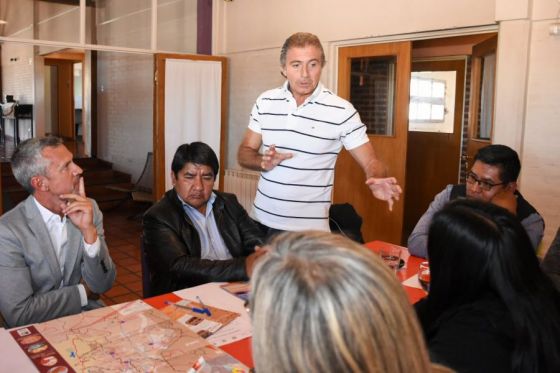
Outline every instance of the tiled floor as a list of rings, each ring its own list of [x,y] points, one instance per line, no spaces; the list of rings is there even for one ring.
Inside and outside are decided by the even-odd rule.
[[[141,211],[145,206],[139,205],[128,205],[117,208],[113,210],[104,212],[104,223],[105,235],[110,254],[117,267],[117,278],[112,289],[102,295],[103,301],[108,305],[115,304],[142,298],[142,277],[140,257],[140,237],[142,230],[141,219],[129,217]]]

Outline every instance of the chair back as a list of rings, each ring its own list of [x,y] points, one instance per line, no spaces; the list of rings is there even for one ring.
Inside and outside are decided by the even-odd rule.
[[[364,243],[363,237],[361,231],[362,219],[351,204],[347,203],[342,204],[332,204],[329,211],[329,224],[331,232],[341,234],[359,243]]]
[[[142,278],[143,298],[147,298],[152,296],[151,281],[151,272],[150,272],[147,260],[147,253],[144,246],[143,235],[141,235],[140,240],[141,262]]]

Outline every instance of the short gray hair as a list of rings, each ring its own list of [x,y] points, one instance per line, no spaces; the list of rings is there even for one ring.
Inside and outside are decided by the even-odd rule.
[[[304,32],[293,33],[289,38],[288,37],[285,41],[282,47],[280,57],[280,63],[281,67],[284,67],[286,63],[286,58],[287,52],[290,48],[297,47],[304,47],[310,45],[314,46],[320,50],[321,54],[321,66],[324,66],[326,62],[325,55],[322,45],[319,39],[316,35],[310,33]]]
[[[60,137],[48,136],[48,137],[28,139],[20,143],[16,150],[11,157],[11,165],[14,176],[18,182],[28,193],[33,194],[35,190],[31,184],[32,177],[40,175],[46,175],[47,169],[49,165],[49,161],[43,157],[42,151],[47,147],[56,147],[64,144]]]
[[[432,370],[419,324],[402,287],[388,267],[377,256],[364,247],[341,236],[323,232],[306,231],[279,234],[271,243],[271,252],[257,264],[251,280],[252,291],[250,301],[253,324],[253,348],[256,371],[287,372],[428,372]]]

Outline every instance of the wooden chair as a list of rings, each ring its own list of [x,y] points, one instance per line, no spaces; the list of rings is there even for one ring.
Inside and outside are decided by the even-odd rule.
[[[153,173],[153,152],[148,152],[142,172],[136,181],[131,187],[125,187],[110,185],[105,188],[126,193],[126,197],[120,202],[132,201],[146,204],[148,206],[152,204],[155,200],[152,189],[153,179],[152,175]],[[136,214],[129,217],[130,219],[142,217],[141,216],[143,212]]]

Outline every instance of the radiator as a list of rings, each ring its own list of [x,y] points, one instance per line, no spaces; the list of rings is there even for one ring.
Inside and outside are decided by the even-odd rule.
[[[232,193],[236,195],[240,203],[248,213],[251,211],[257,188],[257,185],[260,173],[251,171],[225,169],[224,188],[224,192]]]

